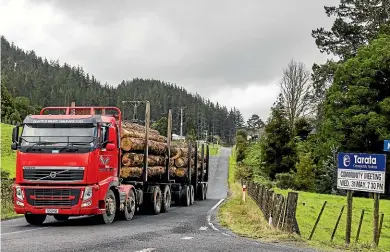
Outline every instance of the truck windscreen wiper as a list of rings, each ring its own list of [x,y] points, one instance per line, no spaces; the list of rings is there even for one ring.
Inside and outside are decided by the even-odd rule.
[[[52,144],[51,142],[38,142],[36,143],[35,143],[30,146],[26,149],[26,153],[27,152],[33,147],[41,145],[45,145]]]
[[[77,150],[80,148],[73,146],[76,145],[86,145],[89,143],[68,143],[67,145],[59,149],[58,148],[58,152],[62,152],[61,151],[66,149],[70,150],[72,147],[72,150]]]

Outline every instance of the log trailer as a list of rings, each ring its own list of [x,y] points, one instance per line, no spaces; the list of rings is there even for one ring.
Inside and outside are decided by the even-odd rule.
[[[148,179],[148,135],[150,120],[150,104],[147,100],[145,114],[145,145],[142,177],[135,181],[123,180],[120,175],[122,151],[120,147],[122,120],[122,113],[118,107],[47,107],[42,109],[39,115],[30,115],[26,117],[21,125],[17,125],[13,130],[11,150],[16,150],[16,178],[13,186],[14,198],[14,209],[17,214],[24,214],[27,222],[32,225],[41,225],[46,219],[47,215],[53,215],[58,221],[65,221],[71,216],[80,216],[89,215],[101,223],[110,224],[116,219],[131,220],[140,209],[144,209],[156,214],[169,211],[171,204],[189,206],[196,200],[205,200],[208,186],[209,168],[209,146],[201,144],[201,172],[192,172],[191,162],[189,157],[187,175],[179,180],[170,178],[169,167],[172,121],[172,111],[168,111],[167,149],[165,155],[166,164],[163,178],[157,181]],[[198,152],[198,144],[188,144],[189,149],[188,154],[190,158],[192,151]],[[195,165],[197,162],[197,155],[195,155]]]

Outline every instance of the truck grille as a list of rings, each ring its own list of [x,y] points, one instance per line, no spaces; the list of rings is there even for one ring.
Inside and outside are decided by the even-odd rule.
[[[84,178],[84,167],[24,167],[23,172],[23,179],[31,181],[82,181]]]
[[[78,201],[79,201],[81,189],[58,188],[42,189],[38,189],[26,188],[25,191],[28,204],[35,206],[48,206],[65,207],[69,207],[77,205]]]

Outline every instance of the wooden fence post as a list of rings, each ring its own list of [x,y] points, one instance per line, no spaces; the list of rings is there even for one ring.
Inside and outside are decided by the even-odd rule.
[[[274,197],[274,193],[272,189],[270,190],[269,191],[268,197],[267,214],[267,221],[270,223],[272,223],[273,213]]]
[[[259,200],[259,206],[262,211],[263,197],[263,185],[260,185],[259,196],[258,194]]]
[[[319,214],[313,227],[309,237],[308,240],[312,240],[311,239],[314,233],[319,221],[321,217],[327,202],[328,201],[324,201],[324,202],[321,209]]]
[[[286,230],[291,233],[294,232],[300,235],[299,227],[297,222],[296,219],[296,211],[298,199],[298,193],[296,192],[288,192],[287,202],[286,221]]]

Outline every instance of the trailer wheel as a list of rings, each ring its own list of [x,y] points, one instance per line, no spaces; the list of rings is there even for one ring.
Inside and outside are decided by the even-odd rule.
[[[134,191],[131,189],[127,197],[126,204],[125,202],[125,207],[123,212],[120,212],[120,215],[121,219],[128,220],[126,221],[132,220],[136,211],[136,204]]]
[[[69,219],[69,215],[54,215],[54,218],[58,221],[67,221]]]
[[[156,186],[155,188],[154,186],[152,202],[153,208],[153,214],[158,215],[161,211],[162,197],[162,193],[160,187]]]
[[[171,191],[169,186],[167,185],[165,185],[164,188],[162,195],[162,205],[161,212],[168,212],[169,208],[170,210],[171,202]]]
[[[41,226],[45,220],[46,219],[46,215],[32,214],[25,214],[25,218],[26,220],[30,225]]]
[[[190,204],[191,198],[190,187],[186,185],[184,187],[183,185],[182,194],[182,205],[185,206],[189,206]]]
[[[105,201],[105,209],[106,209],[105,213],[97,216],[98,222],[101,223],[106,224],[110,224],[114,221],[117,209],[116,202],[116,198],[114,192],[113,193],[112,189],[109,189],[106,196]]]
[[[194,203],[195,197],[194,193],[194,189],[193,185],[190,185],[190,205],[193,205]]]

